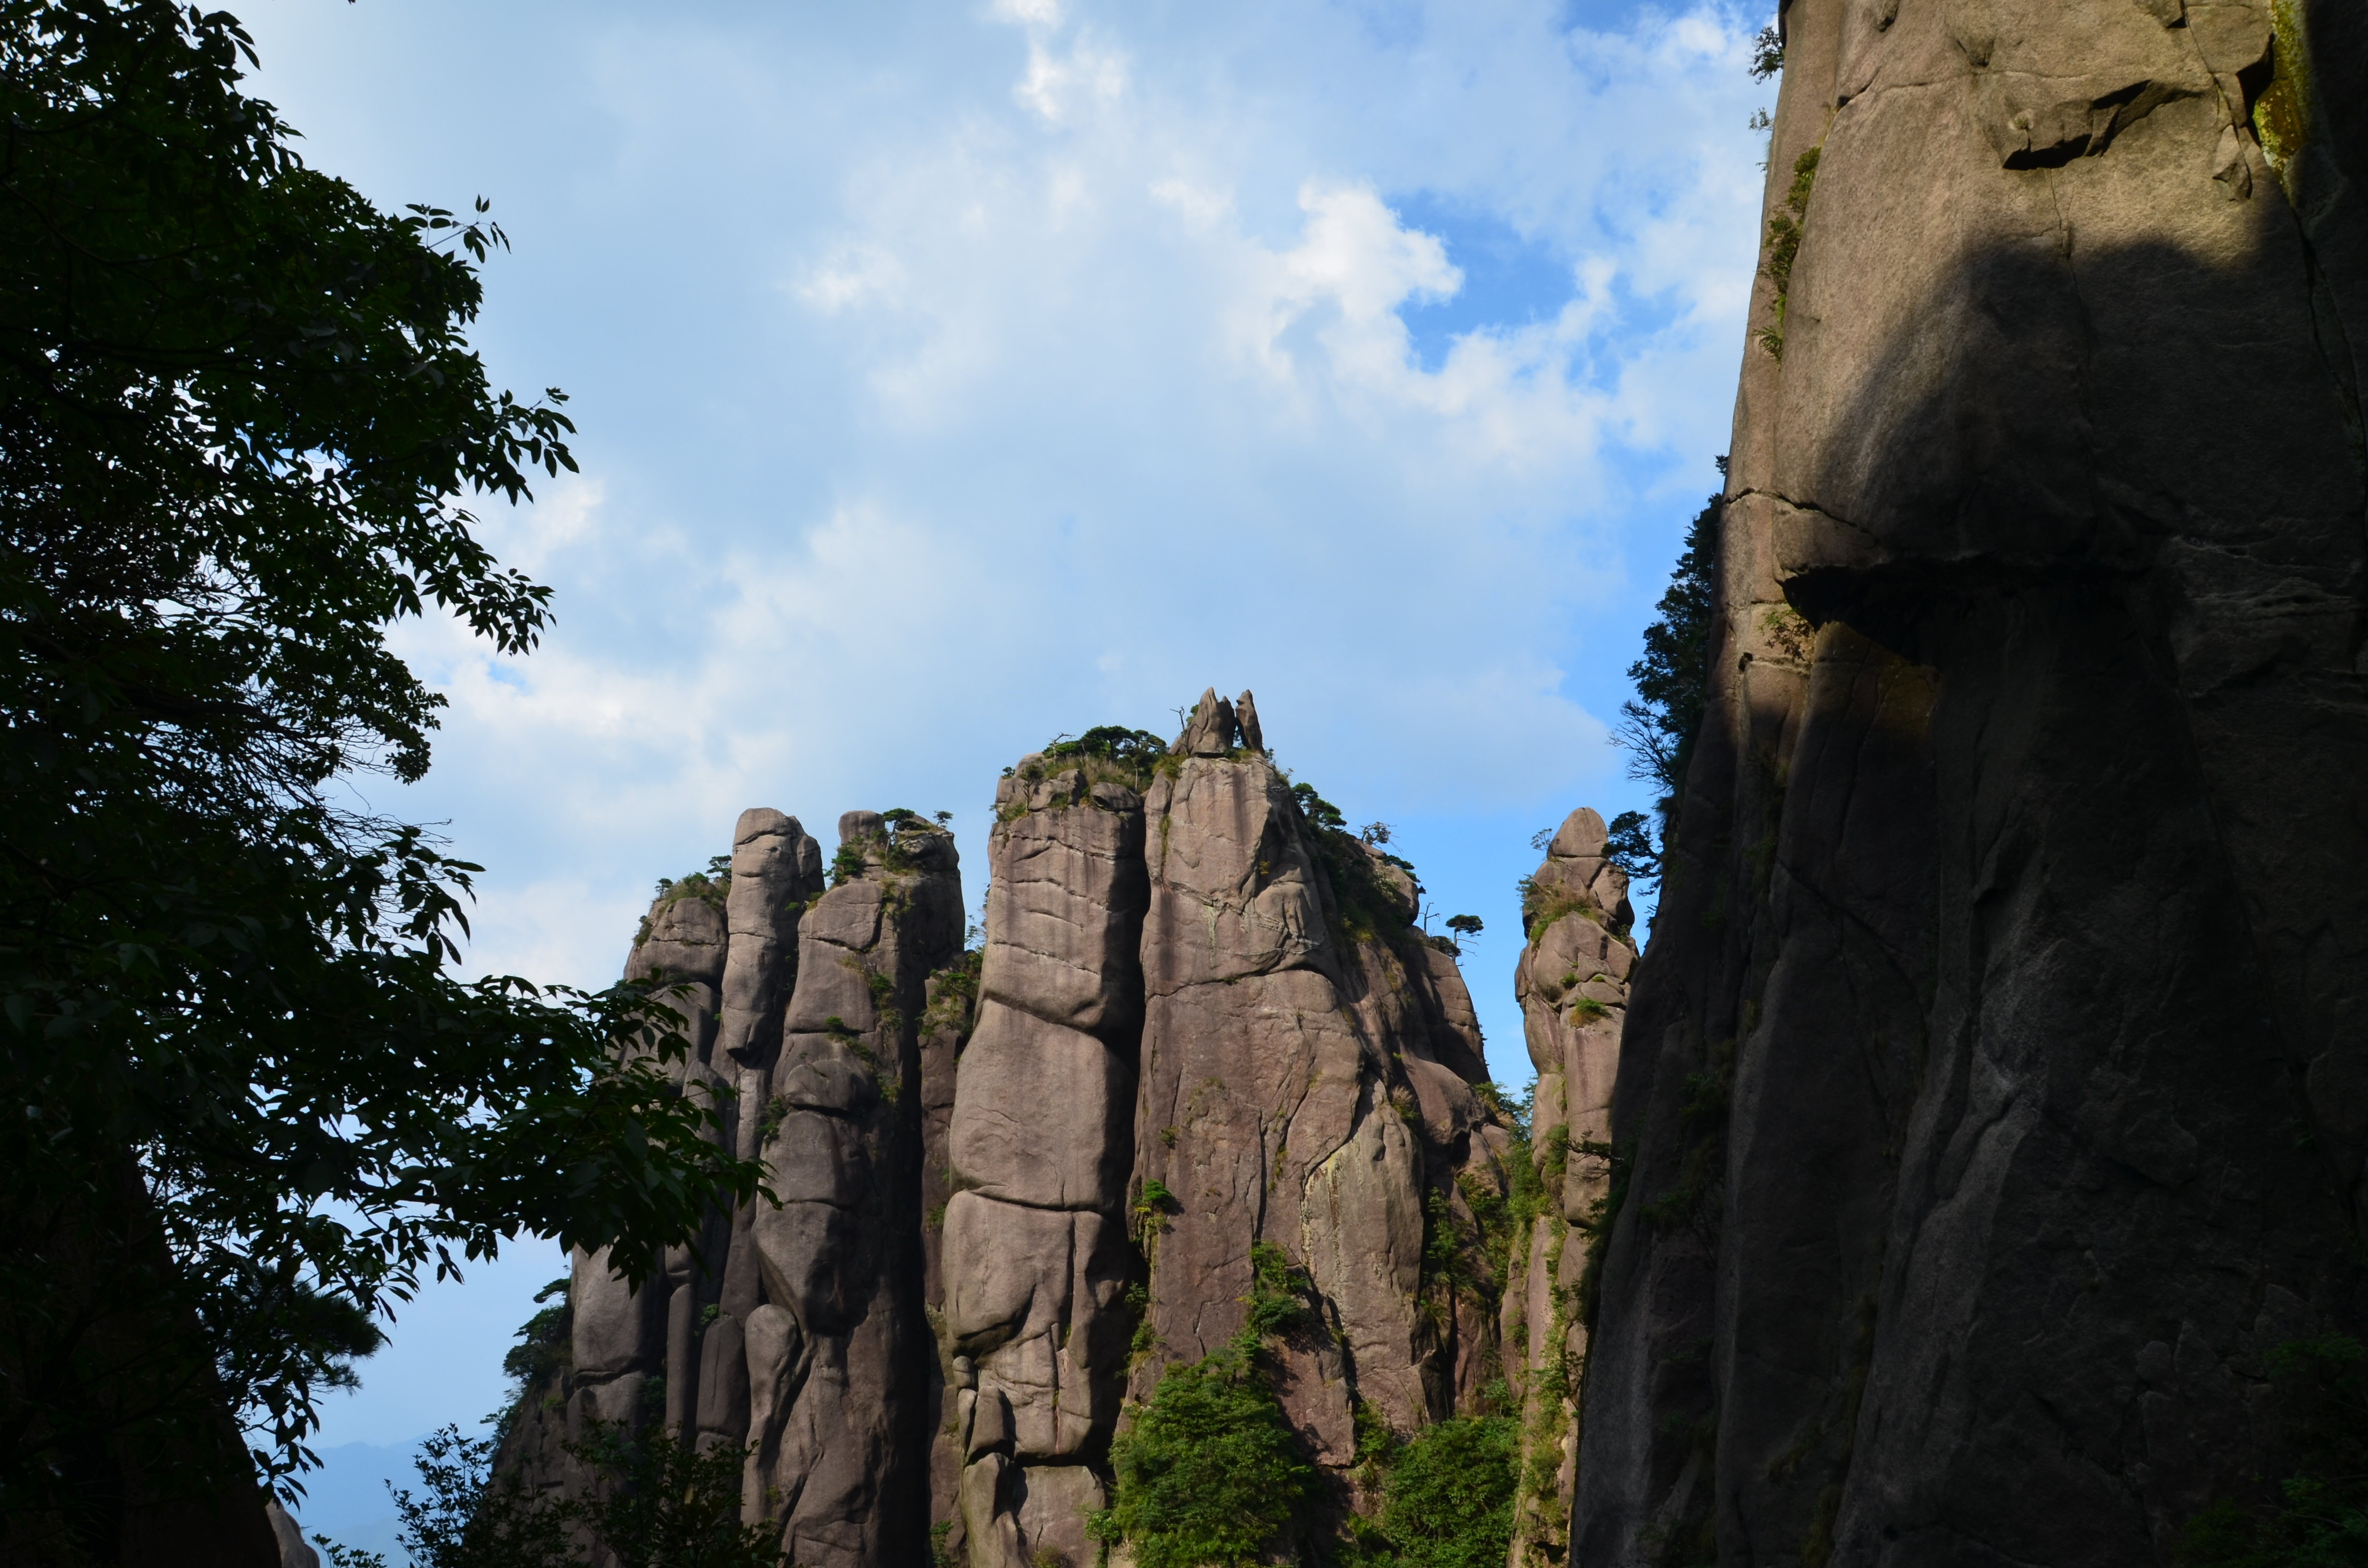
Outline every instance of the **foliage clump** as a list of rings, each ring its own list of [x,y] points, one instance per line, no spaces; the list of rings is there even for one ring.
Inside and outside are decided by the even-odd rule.
[[[1393,866],[1415,881],[1413,863],[1382,848],[1392,835],[1386,824],[1375,823],[1356,833],[1349,832],[1345,814],[1304,781],[1291,785],[1291,795],[1300,812],[1316,861],[1325,872],[1333,892],[1337,923],[1341,935],[1351,942],[1392,938],[1408,931],[1417,911],[1381,869]],[[1419,883],[1415,882],[1415,899],[1420,900]]]
[[[1759,345],[1773,358],[1782,360],[1790,279],[1804,233],[1805,212],[1814,185],[1822,145],[1809,148],[1795,160],[1793,178],[1779,210],[1770,219],[1762,270],[1774,285],[1770,325],[1759,334]]]
[[[565,1442],[565,1451],[594,1471],[599,1482],[586,1497],[557,1499],[528,1486],[518,1473],[494,1474],[496,1439],[470,1439],[450,1426],[425,1440],[416,1463],[425,1493],[389,1486],[400,1521],[398,1539],[412,1568],[586,1568],[596,1542],[620,1568],[783,1568],[778,1524],[742,1524],[742,1472],[748,1450],[723,1447],[703,1453],[655,1426],[639,1434],[623,1426],[594,1422],[586,1438]],[[331,1568],[388,1568],[384,1557],[315,1536]]]
[[[975,1023],[977,994],[984,956],[983,949],[970,948],[959,954],[952,962],[930,975],[928,989],[929,999],[918,1024],[923,1036],[950,1031],[955,1035],[957,1050],[966,1043]]]
[[[1129,1543],[1138,1568],[1248,1568],[1262,1562],[1315,1492],[1317,1478],[1275,1393],[1266,1351],[1269,1340],[1307,1329],[1315,1320],[1306,1300],[1311,1285],[1274,1244],[1259,1242],[1251,1249],[1252,1285],[1242,1331],[1198,1363],[1173,1363],[1164,1369],[1151,1397],[1111,1445],[1112,1505],[1090,1517],[1089,1527],[1099,1540]]]
[[[691,872],[679,879],[659,878],[655,885],[655,896],[658,901],[668,903],[688,898],[697,898],[717,908],[723,907],[729,892],[731,857],[720,855],[712,858],[703,869]]]
[[[564,1276],[545,1285],[533,1299],[539,1309],[516,1333],[517,1343],[504,1355],[503,1370],[512,1381],[506,1408],[496,1420],[495,1443],[505,1437],[529,1399],[548,1381],[572,1365],[572,1303],[570,1278]],[[554,1304],[542,1305],[556,1296]]]
[[[1106,776],[1139,790],[1145,789],[1159,760],[1168,753],[1168,744],[1153,733],[1117,725],[1098,725],[1074,738],[1057,737],[1043,748],[1042,756],[1048,765],[1086,767],[1089,782],[1104,781],[1095,775],[1108,769]],[[1100,763],[1102,769],[1088,766]]]
[[[1260,1241],[1250,1250],[1251,1281],[1241,1333],[1200,1362],[1172,1364],[1112,1447],[1112,1505],[1088,1520],[1094,1535],[1108,1543],[1126,1542],[1140,1568],[1244,1568],[1273,1561],[1317,1494],[1317,1473],[1302,1450],[1273,1389],[1272,1345],[1326,1332],[1312,1282],[1276,1244]],[[1518,1423],[1500,1415],[1464,1417],[1440,1424],[1401,1442],[1372,1406],[1355,1408],[1360,1472],[1379,1491],[1380,1509],[1372,1521],[1349,1520],[1347,1536],[1323,1548],[1341,1568],[1496,1568],[1508,1551],[1518,1476]],[[1481,1235],[1473,1239],[1441,1227],[1440,1255],[1425,1261],[1448,1285],[1470,1271],[1474,1241],[1491,1265],[1506,1261],[1542,1199],[1526,1151],[1526,1118],[1508,1109],[1518,1133],[1513,1194],[1470,1193]],[[1433,1192],[1433,1220],[1445,1216],[1443,1197]]]
[[[2224,1497],[2189,1522],[2176,1559],[2180,1568],[2354,1568],[2368,1562],[2368,1350],[2350,1335],[2332,1334],[2282,1345],[2270,1353],[2269,1368],[2283,1420],[2283,1436],[2294,1470],[2279,1483],[2274,1497],[2243,1503]]]
[[[1713,494],[1690,524],[1668,586],[1657,604],[1657,619],[1645,630],[1643,655],[1627,669],[1637,695],[1622,704],[1614,741],[1629,753],[1629,776],[1654,788],[1660,840],[1656,848],[1642,812],[1622,812],[1611,822],[1607,855],[1636,881],[1656,881],[1675,829],[1687,776],[1707,706],[1720,535],[1725,499]]]
[[[632,944],[637,949],[647,943],[654,932],[653,916],[659,911],[679,902],[695,899],[720,912],[726,908],[731,874],[729,856],[712,857],[705,869],[689,872],[679,879],[662,877],[655,881],[653,908],[641,918]]]
[[[1519,1423],[1508,1416],[1460,1416],[1427,1428],[1388,1454],[1377,1520],[1365,1532],[1350,1560],[1366,1568],[1501,1568],[1509,1551],[1519,1479]]]
[[[645,989],[584,995],[455,973],[475,868],[419,828],[369,813],[360,774],[422,778],[442,701],[389,645],[395,621],[449,614],[500,654],[529,653],[548,625],[549,591],[495,561],[468,508],[574,466],[560,393],[526,401],[494,388],[469,338],[484,299],[479,268],[506,241],[485,210],[381,210],[349,184],[304,165],[272,107],[240,91],[253,40],[229,13],[151,0],[22,0],[0,11],[0,97],[9,132],[0,213],[0,1299],[13,1313],[0,1343],[0,1506],[14,1547],[93,1550],[119,1507],[127,1462],[157,1499],[216,1498],[304,1467],[320,1389],[343,1386],[384,1312],[438,1272],[531,1231],[614,1256],[638,1279],[718,1201],[746,1200],[762,1174],[710,1142],[717,1125],[647,1061],[614,1062],[619,1035],[662,1023]]]
[[[1168,755],[1167,744],[1152,733],[1117,725],[1099,725],[1074,738],[1064,734],[1046,744],[1042,750],[1005,771],[1006,778],[1017,778],[1021,785],[1033,785],[1051,776],[1075,769],[1088,787],[1104,782],[1115,783],[1139,793],[1148,790],[1155,775],[1172,770],[1175,759]],[[1000,811],[1001,820],[1011,821],[1028,813],[1027,791],[1024,788]]]

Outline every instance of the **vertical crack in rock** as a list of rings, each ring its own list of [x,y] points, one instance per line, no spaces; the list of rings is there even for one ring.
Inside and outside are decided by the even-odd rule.
[[[765,1303],[752,1316],[748,1352],[752,1456],[744,1509],[784,1521],[782,1547],[803,1568],[849,1568],[926,1557],[929,1333],[922,1312],[920,1025],[929,979],[961,951],[964,915],[952,836],[915,816],[886,824],[878,813],[852,811],[840,818],[839,881],[807,911],[800,926],[796,985],[788,1004],[762,1149],[780,1206],[757,1205],[751,1232]]]

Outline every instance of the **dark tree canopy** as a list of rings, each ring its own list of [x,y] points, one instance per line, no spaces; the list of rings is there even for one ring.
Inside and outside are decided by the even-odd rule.
[[[1614,740],[1630,753],[1629,776],[1656,787],[1664,848],[1680,803],[1686,776],[1704,711],[1708,685],[1719,532],[1725,500],[1713,494],[1691,523],[1668,587],[1657,603],[1658,618],[1644,631],[1645,654],[1627,670],[1637,695],[1622,704]],[[1659,858],[1641,854],[1642,814],[1624,813],[1613,823],[1614,854],[1633,876],[1640,873],[1642,860]]]
[[[253,1472],[222,1413],[238,1411],[271,1471],[298,1463],[316,1393],[376,1341],[369,1318],[438,1273],[528,1230],[616,1252],[640,1274],[720,1197],[754,1191],[757,1170],[716,1152],[710,1115],[673,1096],[655,1063],[616,1066],[609,1049],[626,1030],[672,1030],[663,1001],[621,988],[595,996],[453,975],[471,872],[418,830],[359,812],[340,783],[360,771],[418,778],[439,703],[385,643],[400,618],[450,613],[503,652],[529,650],[548,622],[548,591],[499,566],[473,536],[469,497],[526,498],[529,474],[572,467],[557,392],[530,403],[493,390],[467,338],[497,227],[424,207],[392,215],[298,159],[274,110],[237,88],[252,49],[235,19],[145,0],[0,0],[0,1064],[9,1099],[0,1142],[0,1506],[11,1540],[62,1529],[104,1561],[114,1512]]]

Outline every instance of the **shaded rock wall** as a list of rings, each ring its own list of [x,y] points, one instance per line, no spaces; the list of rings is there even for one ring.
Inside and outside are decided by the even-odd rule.
[[[2363,1323],[2356,1229],[2368,1141],[2362,690],[2363,483],[2358,392],[2368,316],[2357,8],[2198,2],[2067,7],[2022,0],[1793,0],[1770,165],[1770,215],[1817,150],[1782,314],[1763,276],[1752,323],[1782,344],[1746,349],[1725,517],[1713,687],[1649,952],[1635,982],[1611,1119],[1628,1169],[1589,1348],[1573,1554],[1583,1562],[2166,1563],[2188,1518],[2216,1495],[2254,1496],[2279,1471],[2264,1354],[2283,1340]]]

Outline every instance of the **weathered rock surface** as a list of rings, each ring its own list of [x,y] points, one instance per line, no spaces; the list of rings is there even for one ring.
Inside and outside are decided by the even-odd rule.
[[[1589,1346],[1573,1557],[1587,1562],[2157,1564],[2213,1497],[2256,1495],[2278,1471],[2265,1356],[2283,1341],[2364,1323],[2357,1234],[2368,1145],[2368,846],[2358,798],[2368,741],[2359,650],[2364,571],[2360,358],[2368,348],[2368,214],[2360,199],[2368,65],[2355,7],[2226,3],[2112,6],[1793,0],[1770,165],[1770,213],[1819,150],[1782,314],[1763,277],[1752,328],[1781,327],[1782,356],[1747,348],[1724,521],[1712,689],[1650,949],[1636,977],[1611,1118],[1630,1166]]]
[[[628,977],[681,980],[690,1051],[685,1090],[728,1096],[740,1146],[764,1158],[775,1198],[713,1221],[699,1245],[670,1251],[663,1276],[632,1291],[597,1257],[576,1256],[571,1278],[572,1364],[554,1389],[533,1391],[506,1445],[501,1463],[562,1493],[581,1493],[588,1480],[563,1448],[597,1420],[637,1426],[657,1419],[705,1444],[752,1445],[743,1493],[746,1518],[779,1520],[785,1552],[809,1568],[852,1568],[927,1559],[928,1438],[936,1394],[925,1301],[923,1037],[947,1022],[931,983],[957,971],[964,916],[952,837],[921,819],[858,812],[842,818],[837,885],[823,891],[820,849],[792,817],[752,810],[738,824],[728,883],[689,878],[663,893],[627,966]]]
[[[1522,1008],[1526,1044],[1538,1076],[1532,1101],[1532,1151],[1545,1191],[1505,1295],[1507,1366],[1520,1394],[1524,1473],[1552,1472],[1552,1491],[1528,1486],[1518,1502],[1513,1562],[1564,1557],[1576,1470],[1577,1398],[1587,1369],[1587,1332],[1578,1288],[1591,1244],[1608,1224],[1611,1146],[1611,1108],[1634,950],[1627,937],[1626,875],[1605,859],[1606,826],[1595,811],[1582,807],[1565,819],[1550,842],[1545,860],[1532,875],[1524,905],[1525,944],[1515,971],[1515,994]]]
[[[1147,1398],[1167,1363],[1206,1357],[1242,1328],[1254,1243],[1271,1244],[1311,1281],[1322,1332],[1287,1339],[1278,1351],[1283,1405],[1345,1507],[1360,1404],[1404,1434],[1464,1408],[1497,1354],[1495,1313],[1424,1274],[1424,1241],[1431,1224],[1475,1235],[1466,1183],[1503,1195],[1502,1134],[1468,1085],[1479,1078],[1480,1040],[1459,974],[1412,926],[1419,890],[1375,847],[1310,826],[1275,767],[1256,750],[1230,754],[1209,744],[1225,707],[1209,695],[1145,800],[1150,895],[1143,938],[1145,1006],[1134,1162],[1135,1191],[1167,1195],[1145,1205],[1150,1346],[1133,1371],[1132,1396]]]
[[[737,824],[729,881],[671,884],[629,967],[686,986],[687,1093],[730,1096],[738,1146],[763,1158],[774,1198],[717,1221],[637,1293],[588,1256],[573,1271],[573,1365],[523,1405],[501,1461],[541,1485],[579,1493],[589,1481],[563,1449],[594,1420],[666,1424],[704,1445],[747,1449],[743,1517],[775,1521],[801,1568],[924,1564],[934,1551],[981,1568],[1096,1561],[1085,1516],[1107,1504],[1112,1438],[1168,1363],[1214,1351],[1241,1329],[1255,1244],[1272,1244],[1304,1287],[1312,1319],[1270,1353],[1277,1394],[1330,1485],[1308,1528],[1366,1503],[1352,1478],[1360,1407],[1402,1434],[1478,1405],[1497,1369],[1500,1287],[1472,1201],[1500,1205],[1509,1188],[1506,1118],[1473,1087],[1486,1076],[1478,1024],[1452,950],[1414,927],[1421,892],[1406,865],[1337,829],[1314,826],[1270,760],[1249,692],[1230,703],[1209,692],[1167,756],[1056,747],[1021,758],[998,785],[983,948],[967,955],[951,837],[906,813],[844,815],[832,888],[820,891],[821,853],[791,817],[751,811]]]
[[[954,1194],[944,1213],[942,1344],[956,1374],[955,1435],[963,1465],[952,1541],[977,1568],[1025,1568],[1046,1550],[1090,1562],[1078,1502],[1100,1506],[1099,1482],[1080,1492],[1076,1480],[1105,1459],[1117,1417],[1132,1319],[1121,1298],[1138,1267],[1122,1213],[1132,1153],[1136,1050],[1143,1007],[1139,944],[1146,897],[1142,799],[1130,787],[1029,756],[998,783],[976,1025],[960,1062],[948,1147]]]
[[[783,1546],[791,1561],[822,1568],[918,1560],[926,1551],[929,1332],[922,1313],[920,1028],[930,975],[951,964],[962,946],[962,899],[951,835],[911,817],[885,829],[871,813],[848,813],[840,822],[841,856],[860,855],[862,869],[823,894],[800,925],[797,987],[790,999],[768,1114],[780,1121],[761,1147],[782,1205],[757,1205],[753,1233],[766,1301],[788,1309],[780,1372],[769,1402],[751,1401],[749,1439],[756,1444],[745,1508],[783,1520]]]

